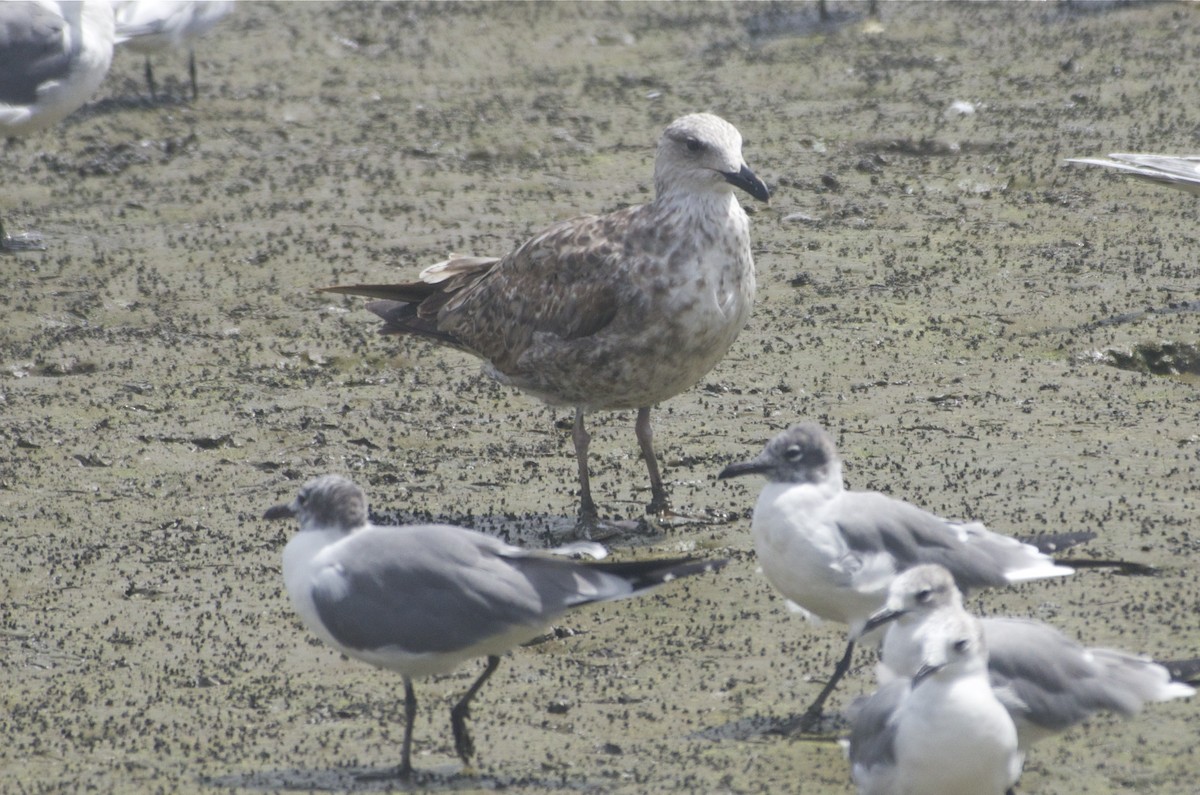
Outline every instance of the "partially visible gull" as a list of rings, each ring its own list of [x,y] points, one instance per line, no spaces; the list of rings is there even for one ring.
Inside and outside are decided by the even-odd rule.
[[[208,33],[217,23],[234,8],[232,0],[211,0],[198,2],[185,0],[119,0],[116,4],[116,29],[117,43],[145,56],[145,75],[152,101],[156,96],[156,87],[149,55],[169,49],[181,49],[187,47],[189,55],[188,63],[192,100],[198,97],[197,73],[192,42]]]
[[[1108,155],[1109,160],[1098,158],[1072,158],[1065,162],[1107,167],[1136,177],[1200,195],[1200,156],[1174,156],[1147,154],[1113,153]]]
[[[850,626],[850,639],[832,677],[798,723],[788,729],[808,730],[815,726],[828,696],[849,668],[855,643],[869,617],[885,605],[889,586],[898,573],[922,563],[938,563],[946,567],[962,590],[1001,586],[1020,581],[1071,574],[1072,569],[1058,564],[1033,546],[991,531],[979,522],[964,523],[942,519],[911,504],[876,492],[849,491],[844,488],[841,465],[831,436],[816,423],[800,423],[775,436],[756,459],[727,466],[719,475],[720,479],[759,473],[768,479],[755,505],[751,526],[757,557],[766,577],[787,600],[811,617],[839,622]]]
[[[1163,701],[1194,695],[1194,688],[1173,680],[1167,669],[1151,660],[1124,652],[1099,648],[1085,648],[1046,623],[1014,618],[983,618],[981,623],[989,652],[988,671],[992,687],[1014,720],[1022,750],[1038,740],[1066,730],[1099,711],[1114,711],[1127,717],[1137,714],[1146,702]],[[911,568],[892,581],[886,607],[867,621],[866,630],[889,625],[882,647],[879,671],[881,681],[914,676],[921,663],[921,651],[925,638],[938,630],[940,625],[965,612],[962,597],[950,573],[941,566],[927,565]]]
[[[987,646],[978,621],[963,611],[938,623],[922,640],[919,667],[912,679],[897,679],[879,689],[862,704],[854,720],[848,747],[853,777],[860,795],[1003,795],[1017,782],[1024,762],[1013,721],[990,687],[987,674]]]
[[[624,562],[579,562],[564,556],[582,551],[596,556],[604,550],[596,543],[576,544],[546,553],[522,549],[472,530],[446,525],[378,526],[369,522],[364,491],[343,476],[327,475],[308,481],[291,503],[274,506],[263,515],[267,519],[298,517],[300,530],[288,543],[283,554],[283,575],[287,593],[306,627],[331,646],[352,657],[402,674],[405,697],[405,729],[400,765],[384,776],[410,776],[412,731],[416,708],[412,679],[449,672],[469,658],[486,657],[486,667],[450,712],[456,751],[465,764],[475,754],[466,723],[470,701],[498,666],[502,653],[543,633],[559,617],[578,606],[632,596],[676,578],[719,569],[726,562],[689,558]]]
[[[0,2],[0,138],[24,136],[50,127],[83,105],[99,87],[111,63],[114,35],[113,12],[108,0],[85,0],[81,2],[38,0],[27,2]],[[41,248],[40,236],[33,234],[7,237],[0,222],[0,249]]]
[[[659,140],[654,170],[655,198],[651,203],[600,216],[585,216],[554,224],[500,259],[457,256],[424,269],[417,282],[393,285],[355,285],[332,287],[329,291],[378,298],[366,307],[384,319],[383,334],[414,334],[483,358],[485,373],[551,404],[575,407],[573,436],[580,483],[578,532],[586,536],[599,525],[599,513],[591,495],[587,461],[590,438],[583,423],[587,411],[637,409],[636,434],[649,474],[652,498],[647,511],[662,514],[670,507],[654,453],[650,408],[692,387],[723,358],[749,317],[756,288],[748,219],[737,198],[738,190],[766,203],[769,190],[744,162],[739,131],[716,115],[701,113],[679,117],[667,127]]]

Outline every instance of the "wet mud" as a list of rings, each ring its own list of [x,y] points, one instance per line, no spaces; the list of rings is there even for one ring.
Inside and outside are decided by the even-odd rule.
[[[405,279],[450,252],[498,254],[552,221],[647,200],[655,136],[676,115],[710,109],[740,127],[747,160],[775,191],[770,207],[749,207],[761,292],[748,329],[703,383],[655,411],[656,436],[678,519],[613,544],[616,555],[699,553],[733,558],[722,573],[673,583],[649,597],[574,613],[551,639],[508,655],[473,707],[478,766],[467,776],[453,755],[447,711],[478,666],[419,686],[415,789],[467,791],[850,793],[847,764],[831,736],[802,741],[762,732],[807,705],[843,648],[844,630],[791,616],[757,571],[747,527],[759,483],[717,482],[715,473],[797,419],[819,420],[837,435],[852,488],[876,489],[1013,534],[1092,530],[1098,537],[1072,554],[1133,560],[1157,567],[1153,577],[1094,571],[978,597],[980,613],[1034,615],[1087,642],[1173,659],[1197,656],[1200,399],[1195,371],[1120,368],[1105,351],[1196,351],[1200,317],[1194,310],[1200,277],[1196,197],[1061,161],[1115,151],[1194,153],[1200,146],[1193,62],[1200,47],[1200,10],[1178,4],[885,4],[876,20],[860,5],[835,3],[836,20],[822,24],[809,4],[243,4],[197,49],[202,97],[188,103],[184,55],[157,57],[154,67],[167,98],[147,101],[140,57],[120,52],[98,98],[52,131],[5,148],[5,223],[41,231],[49,248],[0,260],[5,321],[0,332],[0,668],[0,791],[36,793],[381,790],[397,785],[354,781],[398,762],[400,679],[340,657],[301,629],[281,589],[280,552],[293,528],[261,522],[261,513],[317,473],[344,472],[367,489],[377,519],[459,521],[536,545],[569,529],[576,501],[569,416],[486,380],[467,355],[380,336],[360,301],[313,292],[329,283]],[[1197,702],[1153,705],[1132,722],[1104,716],[1034,748],[1020,791],[1181,793],[1195,785]],[[637,519],[648,497],[630,413],[593,416],[593,493],[608,516]],[[836,710],[873,686],[866,652],[831,704]]]

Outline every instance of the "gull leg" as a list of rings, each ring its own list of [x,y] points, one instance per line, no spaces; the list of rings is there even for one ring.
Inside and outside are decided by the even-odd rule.
[[[197,73],[194,52],[191,48],[189,51],[189,74],[191,83],[192,95],[192,100],[196,101],[198,97],[198,92]]]
[[[149,90],[152,102],[156,100],[156,87],[151,64],[149,56],[147,55],[144,60],[144,73]]]
[[[395,778],[408,779],[412,776],[411,754],[412,736],[417,707],[414,690],[411,679],[405,675],[403,679],[405,695],[405,730],[402,748],[402,759],[398,767],[378,772],[372,772],[356,775],[356,779],[362,781],[371,781],[386,780]]]
[[[469,702],[494,672],[498,666],[500,658],[494,655],[489,655],[484,670],[462,697],[451,710],[451,719],[456,751],[465,764],[468,764],[475,751],[474,746],[466,725],[466,718],[470,715]]]
[[[670,509],[669,500],[660,475],[653,444],[653,433],[650,420],[650,408],[646,407],[638,410],[635,426],[635,432],[648,469],[652,493],[652,499],[647,508],[647,513],[656,514],[662,514]]]
[[[579,518],[576,533],[590,540],[591,532],[598,525],[598,512],[590,491],[590,481],[587,463],[590,437],[584,425],[584,411],[580,408],[576,408],[572,437],[574,443],[578,467],[580,490],[580,503]]]
[[[843,677],[848,673],[851,662],[855,644],[851,640],[847,645],[844,655],[836,665],[832,676],[813,702],[802,715],[785,723],[772,732],[787,735],[815,731],[820,722],[823,712],[823,705]]]

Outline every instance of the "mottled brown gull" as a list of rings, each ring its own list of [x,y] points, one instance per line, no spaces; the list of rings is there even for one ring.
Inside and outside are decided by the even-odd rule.
[[[600,518],[591,495],[587,463],[589,440],[583,421],[587,411],[637,409],[636,435],[649,472],[652,496],[648,512],[663,513],[670,507],[655,458],[650,420],[651,407],[694,386],[726,354],[749,317],[756,289],[747,216],[734,193],[737,188],[764,202],[770,200],[767,187],[744,162],[738,129],[715,115],[700,112],[672,121],[660,138],[655,161],[655,200],[602,216],[584,216],[554,224],[500,259],[456,256],[423,270],[417,282],[391,285],[365,284],[331,287],[329,291],[378,298],[366,307],[386,321],[380,333],[418,335],[481,357],[486,374],[552,404],[575,407],[574,438],[580,486],[579,530],[587,535]]]

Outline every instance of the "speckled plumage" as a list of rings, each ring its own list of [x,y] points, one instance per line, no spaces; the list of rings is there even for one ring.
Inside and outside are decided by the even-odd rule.
[[[580,459],[582,518],[588,520],[590,498],[586,477],[586,433],[582,428],[583,411],[639,409],[639,438],[650,467],[655,510],[667,507],[654,464],[648,419],[648,408],[693,386],[725,355],[748,319],[756,290],[748,220],[733,191],[739,187],[765,202],[769,192],[742,160],[740,133],[731,125],[712,114],[694,114],[672,121],[659,140],[655,164],[655,200],[603,216],[585,216],[554,224],[502,258],[453,257],[423,271],[418,283],[336,286],[331,291],[378,298],[367,306],[386,321],[381,332],[417,334],[483,358],[485,372],[550,404],[576,407],[576,449]]]

